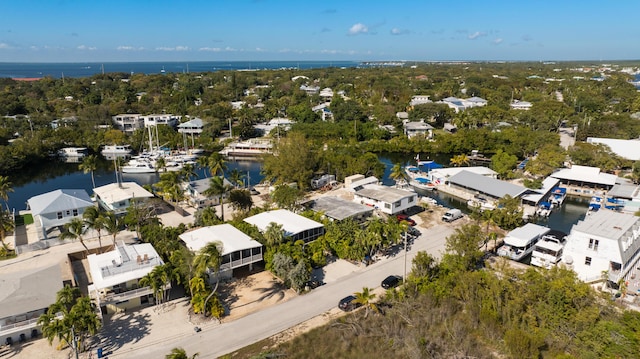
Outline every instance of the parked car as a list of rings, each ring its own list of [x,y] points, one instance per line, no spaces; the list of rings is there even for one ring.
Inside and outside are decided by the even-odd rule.
[[[403,222],[404,221],[408,223],[410,227],[411,226],[415,226],[416,224],[416,222],[407,215],[405,214],[396,214],[396,217],[399,222]]]
[[[383,280],[381,284],[382,288],[387,289],[393,288],[399,285],[402,281],[402,277],[400,276],[394,275],[390,275]]]
[[[345,311],[350,311],[355,309],[360,306],[360,304],[355,302],[356,297],[354,295],[350,295],[340,300],[338,307],[342,310]]]

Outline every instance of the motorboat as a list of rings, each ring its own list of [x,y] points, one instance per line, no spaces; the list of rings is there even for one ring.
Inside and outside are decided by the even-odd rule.
[[[269,139],[250,139],[246,141],[231,142],[222,150],[219,153],[225,156],[236,156],[240,157],[245,156],[249,157],[272,153],[273,142]]]
[[[125,165],[121,167],[121,173],[155,173],[156,169],[150,161],[141,159],[133,159],[128,161]]]
[[[111,158],[115,156],[120,157],[125,157],[131,155],[132,151],[130,145],[105,145],[101,151],[101,154],[105,157],[107,157]]]
[[[552,208],[556,208],[560,207],[563,203],[567,195],[566,188],[556,187],[552,189],[549,199],[550,204],[551,202]]]
[[[80,162],[84,157],[88,155],[88,149],[85,147],[65,147],[58,150],[57,154],[59,158],[66,162],[75,163]]]
[[[409,184],[417,191],[432,191],[437,189],[438,183],[432,181],[429,177],[429,172],[433,169],[442,168],[442,165],[438,164],[434,161],[429,160],[425,161],[420,161],[418,156],[416,156],[417,161],[416,166],[411,165],[404,168],[405,173],[408,178]]]
[[[536,243],[532,252],[531,261],[531,265],[548,269],[556,265],[561,260],[566,240],[566,234],[562,232],[553,230],[546,234]]]
[[[515,229],[509,232],[504,239],[504,243],[498,250],[498,255],[506,257],[516,261],[520,261],[533,252],[533,249],[536,243],[546,234],[551,230],[547,227],[532,223],[528,223],[523,226]]]
[[[471,199],[467,201],[467,203],[468,207],[482,211],[495,209],[496,207],[495,202],[491,201],[484,197],[476,195]]]

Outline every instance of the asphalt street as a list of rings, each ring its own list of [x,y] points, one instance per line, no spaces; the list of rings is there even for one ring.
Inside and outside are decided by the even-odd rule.
[[[199,358],[214,358],[227,354],[251,344],[274,335],[323,313],[337,306],[339,300],[352,293],[361,291],[363,287],[376,288],[386,276],[393,274],[404,275],[405,261],[408,272],[411,268],[411,262],[417,251],[425,251],[439,259],[444,251],[446,238],[454,232],[454,224],[442,224],[424,231],[410,247],[406,254],[402,251],[392,257],[385,258],[375,263],[350,274],[333,283],[329,283],[313,290],[309,293],[230,322],[203,328],[201,332],[195,332],[157,344],[144,346],[131,346],[109,353],[109,358],[162,358],[175,347],[182,347],[189,353],[200,353]],[[153,330],[162,330],[160,327]]]

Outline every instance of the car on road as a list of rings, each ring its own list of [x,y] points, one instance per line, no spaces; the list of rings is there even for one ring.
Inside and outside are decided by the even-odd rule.
[[[381,282],[381,284],[382,288],[387,289],[393,288],[399,285],[402,281],[402,277],[397,275],[391,275],[387,277]]]
[[[407,215],[405,214],[396,214],[396,217],[399,222],[403,222],[404,221],[408,223],[410,227],[411,226],[415,226],[416,224],[416,222]]]
[[[345,311],[350,311],[360,306],[360,304],[355,302],[356,298],[354,295],[350,295],[340,300],[338,307],[342,310]]]

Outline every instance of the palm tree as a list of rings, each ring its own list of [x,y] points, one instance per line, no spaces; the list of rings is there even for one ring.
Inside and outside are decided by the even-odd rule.
[[[208,158],[207,162],[210,172],[212,176],[216,176],[220,173],[224,177],[224,172],[227,168],[226,162],[221,154],[214,152]]]
[[[0,198],[4,201],[7,208],[8,210],[8,195],[9,193],[14,191],[12,187],[11,188],[12,184],[9,180],[7,176],[0,176]]]
[[[189,356],[183,348],[173,348],[169,354],[165,356],[165,359],[195,359],[199,356],[199,352],[194,354],[195,355]]]
[[[209,177],[207,175],[207,169],[209,165],[209,157],[201,156],[203,157],[198,157],[197,161],[196,161],[199,167],[203,169],[204,169],[204,173],[205,177]]]
[[[85,223],[81,218],[75,217],[69,222],[64,225],[64,229],[60,236],[61,239],[67,239],[69,238],[74,240],[78,239],[85,249],[87,254],[89,253],[88,247],[84,241],[83,236],[86,230],[84,229]]]
[[[177,203],[184,198],[184,191],[181,185],[181,176],[176,172],[169,172],[163,173],[160,177],[160,181],[158,184],[162,191],[164,196],[168,197],[170,201]]]
[[[166,161],[164,157],[160,157],[156,160],[155,164],[155,168],[160,172],[166,172]]]
[[[11,232],[15,229],[15,222],[12,215],[8,210],[3,210],[0,206],[0,241],[5,251],[7,251],[8,247],[4,240],[7,234]]]
[[[210,184],[208,189],[204,191],[204,195],[213,197],[217,196],[219,198],[221,210],[221,214],[220,218],[224,221],[224,196],[229,189],[229,186],[224,183],[224,177],[220,176],[215,176],[210,179]]]
[[[116,246],[116,239],[118,232],[119,234],[121,224],[119,218],[112,212],[108,212],[103,216],[103,221],[104,229],[112,236],[114,249]]]
[[[198,178],[194,165],[190,163],[185,163],[182,168],[180,172],[181,177],[186,181],[190,181],[192,177],[193,178]]]
[[[267,227],[264,233],[264,237],[267,245],[270,246],[274,246],[280,244],[284,239],[284,235],[283,226],[272,221]]]
[[[459,167],[464,165],[468,165],[470,161],[467,155],[463,154],[453,156],[450,161],[451,162],[449,163],[455,167]]]
[[[222,243],[218,242],[209,242],[206,246],[201,249],[195,259],[196,267],[199,273],[205,273],[207,269],[212,270],[216,283],[210,294],[207,297],[204,302],[204,309],[206,314],[207,303],[217,290],[219,283],[219,276],[217,272],[219,271],[221,263],[221,254],[223,251]]]
[[[85,157],[84,157],[82,161],[83,162],[79,164],[79,169],[83,171],[85,174],[90,173],[91,173],[92,184],[94,189],[96,187],[95,183],[94,172],[97,168],[97,156],[95,155],[89,155]]]
[[[245,176],[244,174],[236,169],[234,169],[230,171],[229,176],[229,180],[231,181],[235,188],[239,187],[243,184],[243,180]]]
[[[161,304],[164,298],[165,293],[164,293],[166,285],[168,281],[168,277],[164,265],[153,267],[152,271],[147,274],[139,280],[139,286],[146,286],[150,287],[153,292],[156,301],[156,305]]]
[[[357,298],[353,301],[365,307],[365,318],[369,313],[371,311],[378,312],[379,310],[378,306],[372,301],[376,296],[375,294],[371,293],[371,289],[367,287],[363,287],[362,292],[357,292],[353,295]]]
[[[87,225],[88,229],[92,229],[96,231],[98,235],[99,244],[99,248],[102,248],[101,239],[101,233],[102,229],[105,229],[105,220],[97,207],[93,206],[84,210],[83,217],[84,221]]]
[[[389,177],[394,180],[396,184],[400,181],[405,179],[405,175],[403,167],[400,163],[396,163],[392,168]]]

